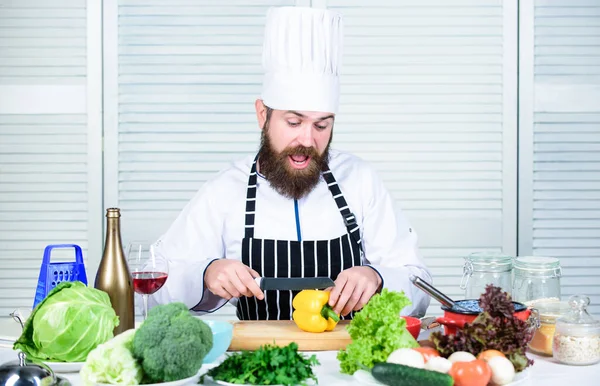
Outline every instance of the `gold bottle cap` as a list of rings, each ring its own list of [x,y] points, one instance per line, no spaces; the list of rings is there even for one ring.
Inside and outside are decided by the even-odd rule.
[[[118,208],[108,208],[107,210],[106,217],[109,218],[119,218],[120,216],[120,209]]]

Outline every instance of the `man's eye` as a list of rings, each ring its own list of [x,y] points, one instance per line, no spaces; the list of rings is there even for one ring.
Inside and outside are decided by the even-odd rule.
[[[329,126],[325,125],[315,125],[316,128],[320,130],[324,130]]]
[[[298,122],[293,122],[289,121],[287,122],[289,126],[294,127],[296,127],[300,125],[300,123]]]

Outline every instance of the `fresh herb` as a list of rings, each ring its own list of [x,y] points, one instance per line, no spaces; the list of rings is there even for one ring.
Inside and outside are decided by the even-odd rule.
[[[211,369],[201,377],[200,383],[204,383],[204,378],[207,374],[214,380],[219,380],[237,384],[268,385],[307,385],[306,380],[311,379],[318,383],[316,375],[312,372],[312,366],[319,364],[315,354],[308,358],[298,353],[298,345],[293,342],[284,347],[273,345],[265,345],[254,351],[243,351],[231,354],[218,366]]]
[[[444,335],[440,332],[435,332],[431,334],[430,338],[442,356],[447,357],[457,351],[466,351],[476,355],[485,350],[494,349],[503,352],[515,367],[515,371],[520,372],[534,362],[525,355],[527,345],[533,336],[533,330],[526,321],[521,320],[514,316],[514,305],[509,294],[503,291],[498,287],[488,284],[485,291],[480,297],[480,305],[483,310],[472,323],[468,323],[454,335]]]
[[[381,293],[373,296],[361,311],[355,314],[347,329],[353,341],[345,349],[338,352],[337,357],[340,362],[340,372],[352,375],[359,369],[366,366],[369,370],[378,362],[385,362],[390,353],[399,348],[411,348],[420,346],[407,330],[405,319],[399,317],[402,309],[411,304],[410,300],[405,296],[404,292],[389,291],[384,288]]]

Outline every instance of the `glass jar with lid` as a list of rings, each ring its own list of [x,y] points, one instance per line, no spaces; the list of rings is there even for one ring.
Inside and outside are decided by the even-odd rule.
[[[513,265],[513,257],[502,253],[485,251],[473,253],[466,257],[463,269],[463,275],[460,286],[465,292],[466,299],[478,299],[481,294],[485,292],[485,287],[490,284],[500,287],[504,291],[511,293],[511,273]]]
[[[591,365],[600,362],[600,321],[595,320],[589,314],[586,309],[590,302],[589,296],[581,295],[570,296],[569,303],[571,310],[567,315],[556,320],[556,328],[553,339],[553,356],[556,360],[565,364],[574,365]]]
[[[556,326],[556,320],[561,317],[568,314],[571,308],[568,302],[555,300],[547,300],[543,301],[535,302],[535,308],[538,312],[540,323],[540,327],[535,330],[532,338],[528,345],[530,351],[540,355],[552,356],[553,352],[552,351],[553,339]]]
[[[559,259],[550,257],[532,256],[525,256],[515,258],[513,273],[512,294],[513,300],[530,306],[534,305],[536,301],[545,300],[561,300],[561,291],[560,280],[562,273]]]

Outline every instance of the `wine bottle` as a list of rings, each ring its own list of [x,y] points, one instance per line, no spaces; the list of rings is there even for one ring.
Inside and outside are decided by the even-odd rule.
[[[109,296],[113,308],[119,318],[119,324],[114,330],[115,336],[127,330],[134,328],[135,321],[134,298],[134,292],[131,274],[130,274],[122,244],[120,226],[120,210],[117,208],[108,208],[106,214],[107,224],[105,245],[103,254],[95,280],[95,288],[106,292]]]

